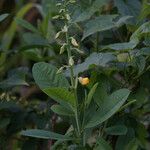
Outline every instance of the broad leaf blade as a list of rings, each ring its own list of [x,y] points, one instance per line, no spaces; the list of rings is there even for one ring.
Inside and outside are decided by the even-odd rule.
[[[115,22],[114,24],[113,19],[114,19],[118,16],[116,15],[102,15],[94,19],[87,22],[85,26],[85,29],[83,35],[82,40],[91,35],[97,32],[104,31],[111,29],[115,27]]]
[[[74,107],[75,107],[76,103],[75,102],[75,98],[74,94],[70,91],[68,91],[68,90],[64,88],[55,87],[53,88],[47,88],[42,90],[47,94],[47,95],[55,100],[60,103],[63,103],[63,101],[69,104]]]
[[[95,65],[102,66],[100,67],[105,67],[107,66],[109,62],[113,61],[117,58],[111,53],[93,53],[88,57],[87,57],[83,63],[79,64],[74,67],[74,74],[77,75],[82,72],[83,72],[89,68],[89,66],[94,64]],[[66,76],[70,76],[70,73],[68,69],[66,72]]]
[[[110,1],[108,0],[95,0],[90,8],[88,8],[85,10],[72,21],[75,22],[79,22],[84,21],[90,19],[90,18],[94,13],[98,11],[101,12],[102,11],[102,7],[108,3]]]
[[[29,129],[31,130],[26,130],[21,132],[21,135],[26,136],[37,138],[46,139],[63,140],[72,140],[72,138],[65,135],[63,135],[56,133],[48,131],[36,129]]]
[[[122,89],[118,90],[112,93],[109,97],[110,98],[108,98],[101,102],[100,107],[92,116],[91,118],[87,123],[85,127],[88,128],[96,126],[101,123],[105,121],[118,111],[119,109],[127,99],[130,93],[131,92],[127,89]]]
[[[60,73],[61,74],[56,74],[57,70],[55,67],[50,64],[42,62],[41,62],[34,64],[32,71],[33,72],[33,76],[35,80],[36,84],[38,84],[38,86],[42,89],[44,89],[52,87],[59,87],[68,88],[69,86],[69,84],[66,78]]]
[[[51,107],[51,110],[55,113],[59,115],[68,116],[74,116],[74,113],[68,109],[67,109],[64,107],[60,105],[56,105],[58,104],[54,105]]]
[[[112,126],[105,129],[105,132],[110,135],[125,135],[127,132],[127,127],[123,125],[114,125],[116,126]]]

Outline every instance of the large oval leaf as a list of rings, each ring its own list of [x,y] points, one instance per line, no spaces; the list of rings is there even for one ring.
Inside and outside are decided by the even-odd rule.
[[[75,66],[74,67],[74,74],[77,75],[82,72],[83,72],[89,68],[89,66],[95,64],[93,65],[97,65],[103,67],[107,67],[110,62],[115,60],[117,58],[111,53],[97,53],[93,52],[95,53],[90,54],[90,56],[86,58],[84,62]],[[68,69],[65,74],[67,75],[65,76],[70,76],[70,72]]]
[[[72,138],[66,135],[63,135],[56,133],[48,131],[36,129],[29,129],[31,130],[26,130],[21,132],[21,135],[26,136],[37,138],[46,139],[62,140],[64,141],[65,140],[72,140]]]
[[[75,97],[73,93],[74,92],[68,91],[68,90],[64,88],[55,87],[53,88],[47,88],[42,90],[47,94],[47,95],[55,100],[59,103],[65,106],[64,102],[65,103],[69,104],[74,107],[76,103],[75,104],[76,100],[75,102]]]
[[[105,129],[105,132],[110,135],[125,135],[127,132],[127,127],[124,125],[114,125],[116,126],[112,126]]]
[[[52,106],[51,109],[53,112],[59,115],[68,116],[74,116],[74,112],[69,110],[70,109],[67,109],[64,107],[60,105],[55,104],[55,105]]]
[[[88,120],[86,125],[85,128],[88,128],[96,126],[101,123],[108,119],[109,118],[119,110],[119,109],[127,99],[130,93],[131,92],[127,89],[121,89],[119,90],[118,90],[112,93],[108,98],[103,100],[100,104],[100,106],[98,110],[96,111],[95,112],[89,120]]]
[[[36,84],[38,84],[38,86],[42,89],[53,87],[61,87],[68,88],[69,86],[69,84],[67,80],[63,75],[63,74],[59,73],[61,74],[56,74],[57,70],[56,67],[55,67],[50,64],[44,62],[41,62],[34,64],[32,71],[33,72],[33,76],[35,80]]]

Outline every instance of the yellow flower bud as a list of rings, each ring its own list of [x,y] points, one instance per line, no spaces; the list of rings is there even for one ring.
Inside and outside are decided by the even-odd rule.
[[[79,79],[78,77],[79,81],[82,85],[86,85],[89,84],[90,81],[88,77],[79,77]]]

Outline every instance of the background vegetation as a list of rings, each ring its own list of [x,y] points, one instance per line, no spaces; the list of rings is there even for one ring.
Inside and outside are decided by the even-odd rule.
[[[146,0],[57,0],[1,0],[0,3],[0,103],[0,150],[44,150],[48,149],[69,150],[83,149],[88,150],[92,149],[97,150],[150,150],[150,84],[150,2]],[[79,77],[88,77],[90,83],[83,86],[83,79],[77,84]],[[72,96],[72,92],[76,94],[76,99]],[[70,74],[69,68],[74,73]]]

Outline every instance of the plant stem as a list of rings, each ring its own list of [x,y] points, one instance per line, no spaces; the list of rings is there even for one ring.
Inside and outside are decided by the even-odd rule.
[[[99,50],[99,32],[97,32],[96,34],[96,38],[95,49],[97,53]]]
[[[75,117],[77,128],[78,136],[80,137],[81,136],[81,132],[80,128],[79,119],[78,107],[78,103],[77,92],[75,86],[75,80],[74,75],[73,66],[69,64],[70,71],[71,80],[71,84],[74,94],[76,101],[76,106]],[[71,52],[70,43],[68,32],[66,32],[66,40],[67,46],[68,60],[68,64],[69,62],[69,60],[72,56]],[[68,27],[68,26],[67,22],[65,25]]]

